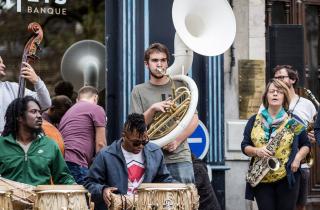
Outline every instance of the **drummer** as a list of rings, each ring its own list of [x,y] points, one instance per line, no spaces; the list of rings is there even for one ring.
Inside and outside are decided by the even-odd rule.
[[[0,139],[0,175],[5,178],[15,181],[36,186],[38,185],[51,184],[51,177],[54,184],[71,184],[76,183],[70,173],[57,144],[42,133],[41,125],[42,125],[41,109],[38,101],[30,96],[25,96],[27,97],[14,99],[8,107],[5,116],[5,126]]]
[[[89,191],[91,193],[92,199],[95,202],[96,210],[106,209],[106,205],[109,205],[111,200],[110,193],[133,194],[142,182],[146,183],[173,182],[173,179],[169,173],[164,163],[164,158],[161,149],[156,145],[149,142],[146,130],[147,129],[144,118],[144,115],[140,114],[132,113],[128,117],[125,123],[121,139],[113,142],[111,145],[101,150],[91,166],[85,182],[85,186]]]

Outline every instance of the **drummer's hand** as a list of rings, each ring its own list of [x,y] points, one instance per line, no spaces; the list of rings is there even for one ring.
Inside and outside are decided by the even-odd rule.
[[[179,142],[175,140],[170,143],[164,146],[163,149],[167,150],[168,152],[172,152],[176,150],[179,145]]]
[[[109,188],[105,188],[103,191],[103,198],[108,207],[111,205],[111,193],[117,190],[117,188],[113,187],[107,187]]]

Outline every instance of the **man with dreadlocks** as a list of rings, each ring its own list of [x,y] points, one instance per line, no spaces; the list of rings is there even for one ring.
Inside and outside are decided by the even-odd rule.
[[[73,184],[75,182],[69,171],[57,144],[54,141],[43,135],[41,127],[42,123],[41,108],[37,100],[30,96],[25,96],[27,97],[14,99],[9,105],[5,115],[6,123],[1,137],[0,138],[0,175],[5,178],[15,181],[24,183],[36,186],[51,183],[51,177],[54,184]]]
[[[88,175],[85,182],[85,186],[89,191],[95,204],[96,210],[106,209],[106,205],[109,205],[111,200],[111,192],[118,191],[121,195],[129,194],[127,195],[133,194],[139,185],[143,182],[148,183],[157,182],[172,182],[173,180],[164,163],[164,159],[162,151],[157,145],[150,143],[147,135],[144,115],[134,113],[129,115],[125,123],[121,139],[113,142],[110,146],[106,147],[100,151],[90,168]]]
[[[34,86],[34,92],[26,88],[25,91],[25,95],[29,95],[32,96],[38,100],[43,109],[47,109],[51,106],[51,102],[50,95],[47,88],[45,84],[36,73],[32,66],[25,62],[23,62],[20,76],[24,78]],[[3,130],[5,124],[4,119],[5,112],[8,106],[18,95],[19,84],[15,82],[4,81],[0,81],[0,135]],[[0,55],[0,79],[6,75],[5,71],[6,67]]]

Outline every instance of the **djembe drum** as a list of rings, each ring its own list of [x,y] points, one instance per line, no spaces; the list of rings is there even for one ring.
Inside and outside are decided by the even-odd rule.
[[[32,210],[34,201],[35,199],[35,194],[32,190],[36,187],[30,185],[14,181],[0,177],[0,184],[3,188],[1,189],[3,189],[7,188],[10,192],[10,198],[12,205],[12,209],[15,210]],[[2,206],[0,204],[0,210],[1,210]]]
[[[137,201],[135,198],[135,203],[136,209],[143,210],[155,209],[160,210],[197,210],[199,206],[199,197],[196,189],[193,184],[187,184],[189,185],[178,183],[144,183],[139,186],[138,191],[138,196]]]
[[[197,210],[199,206],[199,198],[195,184],[166,183],[144,183],[139,186],[136,194],[132,196],[127,195],[111,194],[111,204],[109,207],[110,210],[148,210],[152,209],[157,210]]]
[[[34,205],[34,210],[48,210],[46,209],[55,210],[90,210],[90,196],[87,190],[81,185],[40,185],[35,188],[36,195],[36,199]]]
[[[11,200],[11,193],[12,193],[9,189],[8,187],[4,186],[0,186],[0,210],[13,210],[13,208]]]

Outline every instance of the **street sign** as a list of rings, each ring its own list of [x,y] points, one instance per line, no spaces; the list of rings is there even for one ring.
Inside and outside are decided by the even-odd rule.
[[[203,159],[207,153],[209,148],[209,134],[207,129],[203,123],[199,120],[199,123],[196,129],[192,134],[187,140],[189,144],[191,151],[194,155],[200,159]]]

